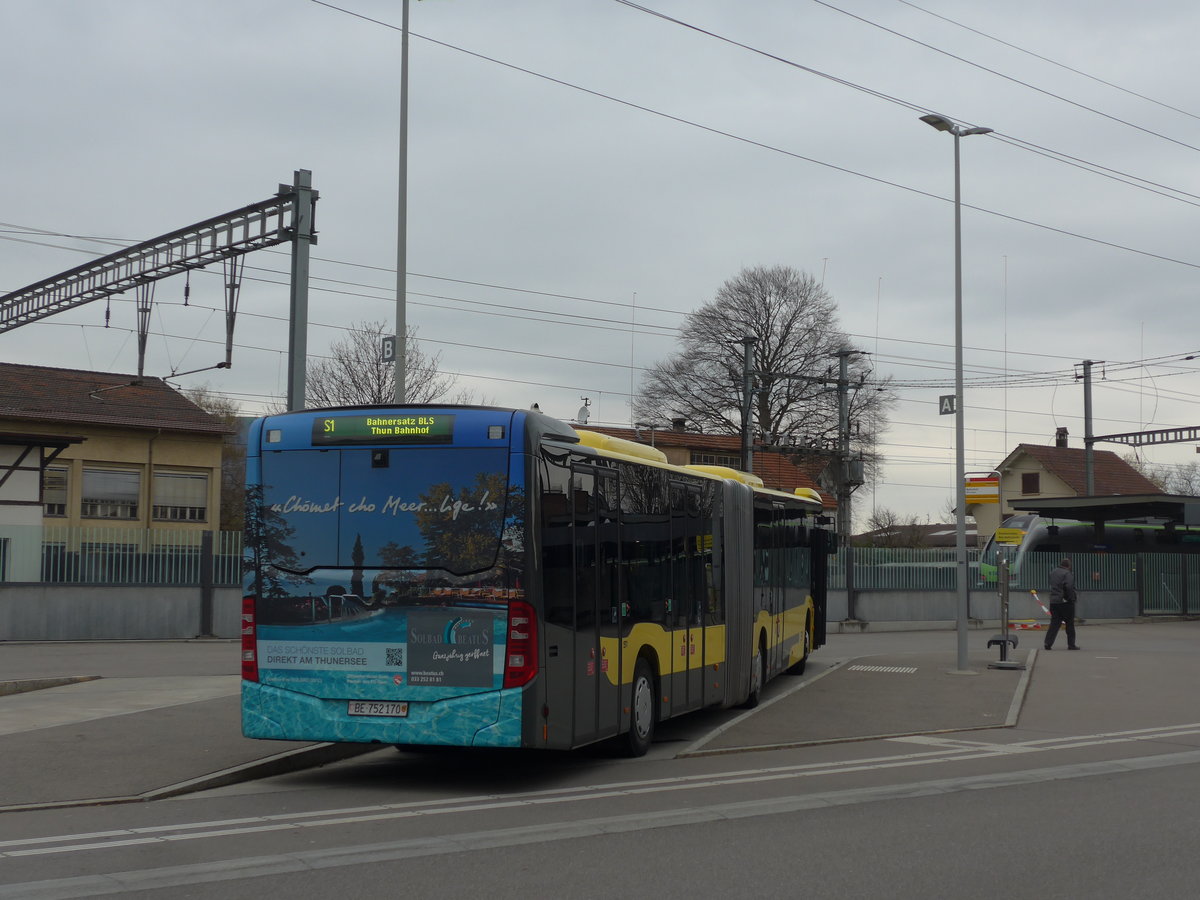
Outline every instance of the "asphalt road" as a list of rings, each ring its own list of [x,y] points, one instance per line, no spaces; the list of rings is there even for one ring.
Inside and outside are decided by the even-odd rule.
[[[708,713],[674,722],[643,760],[616,759],[599,749],[569,754],[381,751],[317,768],[147,803],[41,809],[0,814],[0,899],[102,896],[228,898],[359,896],[496,897],[917,897],[1181,898],[1194,896],[1200,862],[1191,850],[1200,767],[1200,622],[1081,628],[1082,652],[1038,652],[1025,673],[995,672],[964,676],[929,670],[931,662],[953,656],[953,634],[843,636],[822,649],[807,677],[773,682],[761,713]],[[772,717],[795,734],[807,715],[823,723],[839,713],[862,723],[859,735],[775,747],[702,753],[733,731],[749,735],[770,729],[755,716]],[[1025,683],[1015,722],[895,733],[892,721],[926,717],[935,690],[973,714],[997,708],[999,678],[1015,693]],[[972,660],[985,658],[985,634],[972,634]]]

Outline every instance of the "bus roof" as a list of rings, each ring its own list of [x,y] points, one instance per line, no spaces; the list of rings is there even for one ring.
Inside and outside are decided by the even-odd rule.
[[[660,467],[723,480],[732,480],[746,485],[759,494],[766,494],[801,502],[819,509],[823,509],[823,500],[819,492],[809,488],[796,488],[793,494],[765,487],[759,476],[723,466],[711,465],[694,465],[678,466],[670,464],[663,452],[647,445],[608,435],[583,429],[575,429],[580,444],[607,455],[629,458]]]

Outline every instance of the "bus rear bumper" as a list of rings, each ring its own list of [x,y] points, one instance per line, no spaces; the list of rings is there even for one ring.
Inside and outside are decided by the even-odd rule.
[[[242,734],[249,738],[275,740],[504,747],[521,747],[522,693],[519,689],[491,691],[430,702],[409,702],[407,716],[348,716],[346,700],[325,699],[254,682],[242,682]]]

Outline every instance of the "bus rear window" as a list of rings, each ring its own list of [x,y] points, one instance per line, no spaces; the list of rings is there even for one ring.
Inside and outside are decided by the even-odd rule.
[[[483,570],[495,563],[504,531],[508,498],[507,451],[502,448],[433,449],[392,447],[387,449],[305,450],[269,452],[262,456],[262,486],[248,504],[247,537],[258,544],[262,562],[297,573],[319,567],[436,568],[459,574]]]

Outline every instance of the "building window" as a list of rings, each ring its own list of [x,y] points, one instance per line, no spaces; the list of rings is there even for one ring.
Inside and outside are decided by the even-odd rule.
[[[140,475],[138,471],[110,469],[92,469],[84,468],[83,473],[81,515],[85,518],[126,519],[138,519],[139,510]]]
[[[44,515],[48,517],[65,517],[67,513],[68,491],[68,478],[69,470],[64,467],[48,467],[43,471],[42,482],[42,497],[44,508]]]
[[[740,456],[723,454],[707,453],[693,453],[691,454],[692,464],[724,466],[736,469],[740,468],[741,462]]]
[[[1037,494],[1040,493],[1040,473],[1036,472],[1021,473],[1021,491],[1023,495]]]
[[[153,477],[153,519],[160,521],[205,521],[207,517],[208,479],[207,474],[195,474],[156,472]]]

